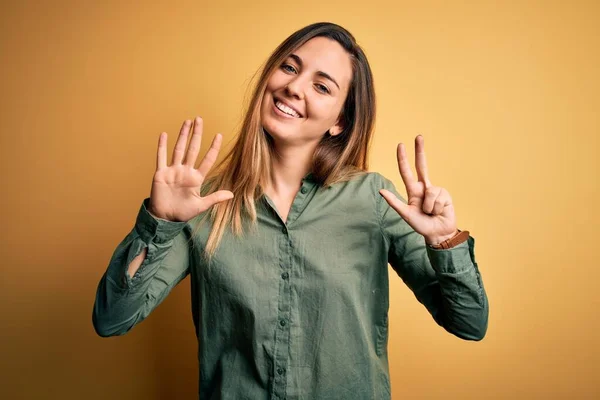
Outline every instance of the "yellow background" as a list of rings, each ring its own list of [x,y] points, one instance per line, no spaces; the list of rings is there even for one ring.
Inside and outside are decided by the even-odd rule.
[[[300,27],[318,21],[335,21],[350,30],[364,47],[373,69],[379,108],[370,168],[392,179],[401,193],[406,193],[396,166],[395,145],[404,141],[414,170],[414,137],[423,133],[432,183],[447,188],[454,200],[459,228],[470,231],[476,242],[476,255],[490,301],[489,331],[482,342],[461,341],[438,326],[391,269],[390,341],[389,346],[393,398],[454,399],[510,399],[599,398],[599,229],[598,147],[600,102],[600,7],[598,2],[421,2],[365,2],[304,2],[195,1],[141,2],[15,2],[3,5],[0,19],[1,67],[1,129],[2,213],[1,346],[0,397],[6,399],[195,399],[198,384],[196,344],[191,317],[188,276],[146,320],[122,337],[103,339],[95,335],[90,319],[96,288],[115,248],[133,226],[142,199],[149,195],[159,133],[169,134],[169,160],[182,120],[200,115],[206,120],[202,156],[214,134],[222,132],[227,146],[240,119],[246,87],[255,70],[284,38]]]

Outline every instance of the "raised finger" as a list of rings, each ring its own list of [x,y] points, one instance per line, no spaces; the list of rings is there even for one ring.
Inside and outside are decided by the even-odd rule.
[[[157,160],[156,164],[157,170],[167,167],[167,132],[162,132],[159,136],[158,148],[157,153]]]
[[[424,148],[424,139],[422,135],[418,135],[415,140],[415,148],[416,168],[419,181],[424,182],[426,188],[432,185],[429,180],[426,158]]]
[[[193,133],[190,141],[186,155],[184,161],[184,165],[189,166],[193,168],[194,166],[200,149],[203,129],[203,120],[198,116],[195,120]]]
[[[414,181],[414,177],[409,163],[406,155],[406,151],[403,143],[399,143],[397,150],[397,159],[400,173],[408,194],[409,188]]]
[[[207,152],[200,165],[198,169],[201,174],[205,177],[207,176],[208,172],[212,167],[216,160],[218,155],[222,140],[222,134],[217,134],[213,139],[210,149]]]
[[[172,165],[181,164],[187,143],[188,135],[190,130],[191,124],[191,120],[185,120],[181,128],[173,153]]]

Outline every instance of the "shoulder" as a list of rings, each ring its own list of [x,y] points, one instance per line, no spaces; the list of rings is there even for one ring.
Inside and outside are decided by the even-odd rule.
[[[349,179],[332,184],[331,187],[336,187],[341,190],[350,189],[378,193],[380,189],[396,189],[392,181],[380,173],[373,171],[361,171]]]
[[[398,192],[394,183],[389,179],[380,173],[378,172],[368,172],[360,179],[360,183],[363,188],[365,193],[368,191],[368,195],[362,196],[364,201],[369,202],[373,207],[379,220],[387,215],[390,208],[387,202],[380,193],[381,188],[389,191],[406,204],[405,198]],[[393,217],[398,214],[392,213]]]
[[[382,197],[378,194],[380,189],[385,189],[391,191],[397,195],[396,187],[392,180],[389,179],[380,173],[378,172],[369,172],[370,176],[369,179],[370,183],[373,187],[378,196],[377,195],[378,201]]]
[[[381,206],[382,197],[379,193],[380,189],[394,190],[394,186],[392,182],[384,176],[378,172],[368,171],[362,171],[361,173],[354,176],[350,179],[346,181],[336,183],[330,186],[328,192],[338,198],[344,198],[344,201],[350,203],[360,203],[364,206],[367,204],[380,208]]]
[[[372,171],[365,171],[363,174],[352,180],[358,185],[371,187],[369,188],[376,193],[381,189],[386,189],[394,186],[391,180],[390,180],[378,172]]]

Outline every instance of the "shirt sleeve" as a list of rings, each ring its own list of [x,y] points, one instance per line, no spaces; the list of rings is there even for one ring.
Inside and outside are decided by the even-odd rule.
[[[388,262],[414,294],[418,301],[424,305],[438,325],[460,338],[467,340],[482,340],[487,330],[489,309],[488,301],[479,269],[475,260],[474,251],[475,239],[470,236],[465,242],[448,249],[433,249],[426,245],[424,237],[413,229],[386,201],[377,191],[377,207],[381,230],[388,247]],[[381,180],[379,189],[384,188],[395,194],[403,203],[408,203],[396,190],[392,182],[379,174]]]
[[[122,335],[146,318],[154,308],[160,304],[172,289],[176,285],[186,277],[189,272],[189,258],[191,233],[187,222],[174,222],[154,217],[147,210],[150,198],[143,199],[134,227],[118,245],[111,258],[109,264],[98,285],[92,315],[92,320],[96,333],[103,337]],[[132,278],[127,271],[129,263],[147,247],[147,254],[142,264]]]

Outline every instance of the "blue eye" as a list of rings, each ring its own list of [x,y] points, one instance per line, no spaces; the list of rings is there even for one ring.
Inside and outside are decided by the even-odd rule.
[[[295,68],[292,66],[288,64],[284,64],[280,67],[283,69],[290,72],[295,72]],[[286,69],[289,67],[291,69]]]
[[[295,67],[289,64],[282,64],[280,68],[285,71],[291,73],[297,73]],[[330,91],[327,86],[320,84],[316,84],[317,90],[321,93],[326,94],[330,94]]]
[[[325,86],[321,84],[316,84],[316,86],[320,89],[318,90],[324,93],[328,93],[330,92],[328,88]]]

